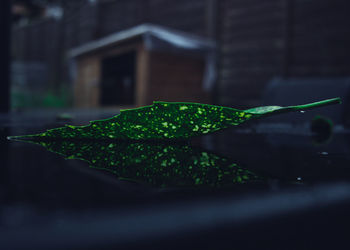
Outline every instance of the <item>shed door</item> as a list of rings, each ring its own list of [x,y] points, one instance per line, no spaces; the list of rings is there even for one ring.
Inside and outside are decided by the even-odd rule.
[[[124,54],[112,57],[108,57],[102,60],[102,75],[100,103],[103,106],[121,105],[125,105],[134,104],[135,88],[135,68],[136,52],[130,52]]]

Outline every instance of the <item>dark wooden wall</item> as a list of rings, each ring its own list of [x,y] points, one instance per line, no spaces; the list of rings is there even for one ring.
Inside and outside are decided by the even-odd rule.
[[[13,29],[12,42],[12,55],[13,61],[28,62],[41,62],[47,64],[48,74],[48,86],[53,87],[61,82],[63,78],[62,74],[65,61],[63,28],[62,23],[54,20],[45,21],[22,27],[16,27]]]
[[[295,0],[292,13],[294,21],[292,26],[291,47],[289,66],[290,68],[289,73],[294,76],[304,76],[313,75],[330,77],[345,76],[350,76],[350,17],[349,13],[350,7],[350,2],[345,0],[320,0],[316,1],[306,0]]]
[[[22,27],[15,27],[14,32],[13,52],[15,60],[36,60],[48,62],[50,71],[50,84],[57,87],[63,82],[69,81],[66,53],[69,49],[104,36],[145,22],[157,24],[216,39],[218,43],[218,78],[216,90],[216,103],[241,107],[258,105],[262,91],[268,82],[275,76],[290,77],[337,77],[350,75],[350,34],[349,30],[350,24],[348,12],[350,5],[349,0],[179,0],[100,0],[94,4],[89,4],[87,0],[76,1],[65,1],[65,15],[60,21],[48,20]]]
[[[272,76],[281,74],[283,69],[282,65],[284,54],[285,14],[285,3],[281,0],[271,0],[267,1],[251,0],[237,1],[225,0],[220,2],[219,29],[219,40],[220,44],[219,53],[219,74],[218,93],[220,103],[227,104],[233,104],[236,106],[255,106],[260,98],[260,94],[265,84]]]
[[[273,0],[266,1],[254,0],[224,0],[220,2],[219,14],[218,37],[220,45],[219,52],[219,67],[218,97],[221,104],[233,105],[243,107],[259,105],[262,91],[268,82],[274,77],[342,77],[350,75],[350,33],[349,29],[350,19],[348,12],[350,4],[347,0]]]
[[[146,22],[160,25],[198,34],[205,34],[205,16],[206,0],[179,0],[175,1],[171,0],[121,0],[117,1],[101,0],[99,6],[100,10],[99,23],[99,35],[102,36]]]

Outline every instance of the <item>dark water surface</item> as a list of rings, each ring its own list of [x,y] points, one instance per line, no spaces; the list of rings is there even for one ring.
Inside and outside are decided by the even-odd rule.
[[[306,249],[329,247],[346,248],[349,230],[350,172],[350,134],[343,128],[336,126],[332,135],[316,135],[311,133],[308,126],[293,126],[286,124],[252,124],[225,131],[188,142],[168,144],[160,143],[136,143],[112,141],[104,142],[47,142],[39,144],[6,140],[7,136],[42,132],[46,129],[61,126],[66,123],[44,114],[0,116],[1,163],[0,216],[0,249],[86,249],[127,249],[132,248],[155,249],[170,249],[208,247],[215,249],[221,248]],[[88,120],[108,117],[109,114],[96,114],[86,117],[78,114],[70,123],[83,124]]]

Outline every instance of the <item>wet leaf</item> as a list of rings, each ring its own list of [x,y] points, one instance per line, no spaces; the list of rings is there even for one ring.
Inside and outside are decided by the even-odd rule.
[[[232,108],[204,104],[171,102],[156,102],[152,105],[133,109],[122,110],[120,114],[109,119],[93,121],[87,126],[77,126],[67,125],[64,127],[47,130],[46,132],[35,135],[12,137],[10,138],[30,138],[34,137],[55,138],[60,138],[65,139],[70,138],[83,139],[81,138],[100,139],[129,139],[136,140],[159,139],[185,139],[210,133],[233,126],[238,125],[249,120],[280,113],[305,110],[313,108],[327,105],[340,103],[340,98],[335,98],[304,105],[283,107],[277,106],[270,106],[260,107],[244,110],[240,110]]]
[[[76,141],[68,140],[37,140],[33,141],[25,141],[38,144],[43,146],[48,150],[59,154],[68,159],[78,159],[86,161],[93,168],[110,171],[120,179],[136,181],[149,184],[156,187],[199,186],[217,187],[252,182],[262,181],[263,179],[249,170],[240,167],[235,163],[229,159],[201,149],[193,147],[185,143],[139,142],[141,141],[112,141],[114,142],[83,140]]]

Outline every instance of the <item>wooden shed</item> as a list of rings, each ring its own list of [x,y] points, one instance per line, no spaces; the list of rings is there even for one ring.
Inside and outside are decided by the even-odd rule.
[[[130,29],[113,34],[99,40],[90,42],[70,51],[69,55],[73,62],[75,71],[74,76],[74,107],[129,106],[138,106],[147,105],[157,100],[164,101],[182,101],[210,103],[211,99],[211,90],[215,76],[215,45],[213,41],[186,33],[167,29],[162,27],[148,24],[144,24]]]

